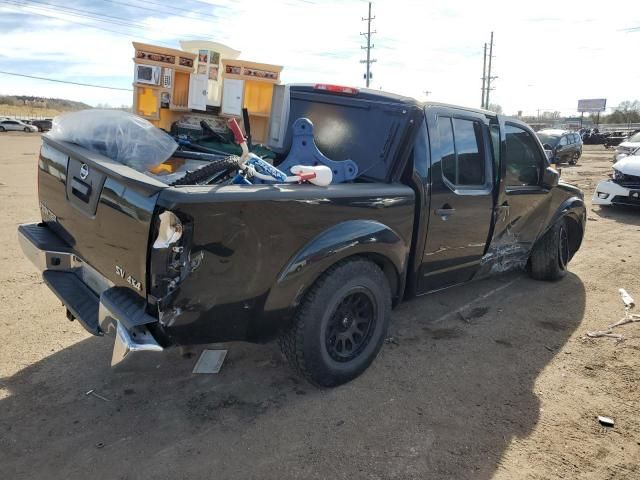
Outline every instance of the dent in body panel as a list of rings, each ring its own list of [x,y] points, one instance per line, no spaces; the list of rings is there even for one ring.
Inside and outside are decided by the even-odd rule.
[[[338,188],[323,189],[321,195],[310,195],[310,187],[279,189],[268,187],[256,193],[252,185],[243,190],[219,188],[205,194],[202,189],[195,196],[188,190],[168,190],[159,197],[159,206],[193,218],[193,240],[190,252],[202,255],[200,266],[182,281],[165,307],[179,312],[166,328],[166,332],[177,343],[190,343],[233,340],[261,337],[262,330],[272,331],[278,322],[286,320],[301,295],[332,262],[352,253],[370,251],[389,256],[399,269],[404,268],[412,236],[413,190],[402,185],[374,184],[350,184]],[[326,263],[317,256],[321,252]]]

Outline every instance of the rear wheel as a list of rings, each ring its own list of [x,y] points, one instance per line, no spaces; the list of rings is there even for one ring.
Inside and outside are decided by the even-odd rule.
[[[2,126],[0,126],[0,132],[4,132],[6,131],[4,127]]]
[[[291,365],[310,382],[318,386],[331,387],[345,383],[359,376],[375,359],[384,341],[390,317],[391,305],[391,293],[386,276],[375,264],[364,259],[357,259],[341,263],[328,270],[309,290],[299,308],[295,318],[288,330],[283,333],[280,339],[280,347]]]
[[[538,280],[553,281],[563,278],[567,272],[567,267],[571,257],[569,238],[569,231],[566,219],[562,218],[551,227],[538,241],[535,245],[531,253],[530,260],[530,273],[533,278]]]
[[[575,152],[569,161],[569,164],[572,165],[576,165],[580,157],[580,153],[579,152]]]

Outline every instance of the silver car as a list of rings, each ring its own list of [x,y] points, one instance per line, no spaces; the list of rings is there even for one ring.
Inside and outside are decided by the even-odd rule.
[[[18,120],[4,120],[0,122],[0,132],[9,131],[37,132],[38,128],[32,125],[30,125]]]

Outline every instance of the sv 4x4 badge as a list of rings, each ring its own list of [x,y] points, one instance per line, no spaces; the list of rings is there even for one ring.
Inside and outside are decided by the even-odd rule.
[[[139,291],[142,289],[141,282],[138,281],[130,275],[126,275],[126,271],[121,267],[117,265],[115,267],[116,273],[120,278],[125,279],[126,276],[126,279],[127,283],[128,283],[134,288]]]

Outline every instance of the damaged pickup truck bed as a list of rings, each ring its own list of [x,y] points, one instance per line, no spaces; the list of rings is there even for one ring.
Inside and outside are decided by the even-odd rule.
[[[95,335],[116,334],[112,363],[171,347],[237,340],[260,341],[279,335],[282,349],[294,367],[315,385],[334,386],[355,378],[372,363],[383,343],[393,306],[402,300],[501,271],[526,267],[535,279],[556,280],[565,275],[567,264],[581,244],[585,226],[585,207],[581,190],[559,181],[533,131],[524,123],[488,112],[432,103],[368,90],[289,87],[289,128],[298,117],[312,121],[318,146],[329,158],[354,160],[360,173],[354,181],[322,187],[306,184],[212,184],[171,186],[80,146],[44,136],[37,175],[42,223],[20,225],[18,234],[24,252],[41,271],[45,282],[67,307],[67,314]]]

